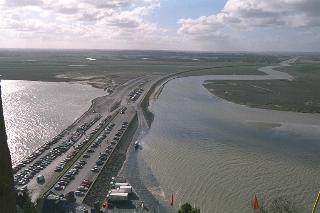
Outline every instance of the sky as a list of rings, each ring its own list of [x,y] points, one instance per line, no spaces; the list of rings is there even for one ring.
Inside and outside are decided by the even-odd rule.
[[[308,51],[320,52],[320,0],[0,0],[0,48],[39,48],[124,49],[173,50],[212,51]]]

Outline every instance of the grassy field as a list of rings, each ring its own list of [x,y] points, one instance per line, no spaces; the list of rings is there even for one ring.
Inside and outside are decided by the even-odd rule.
[[[257,69],[262,66],[269,65],[267,64],[243,63],[236,62],[234,62],[236,63],[226,63],[218,65],[217,65],[213,68],[208,67],[195,69],[194,71],[187,72],[179,75],[179,77],[195,76],[208,75],[264,75],[266,74],[257,70]]]
[[[218,96],[227,100],[237,103],[247,105],[251,107],[290,111],[310,113],[320,113],[320,62],[313,60],[308,61],[304,59],[289,67],[283,67],[278,69],[288,73],[295,77],[294,81],[280,80],[256,81],[206,81],[204,85],[209,91]]]
[[[89,80],[96,81],[99,79],[106,82],[112,80],[118,83],[122,83],[132,78],[144,75],[162,75],[189,70],[199,69],[217,66],[236,65],[270,64],[279,62],[279,58],[273,55],[234,53],[210,53],[190,52],[156,51],[113,51],[91,50],[33,50],[27,49],[23,50],[7,49],[0,49],[0,74],[2,79],[19,80],[50,81],[85,81]],[[226,70],[226,74],[233,73],[233,71]],[[93,60],[87,59],[92,57]],[[247,72],[243,71],[244,75]]]

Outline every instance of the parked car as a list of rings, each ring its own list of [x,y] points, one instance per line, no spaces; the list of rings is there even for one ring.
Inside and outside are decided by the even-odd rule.
[[[103,161],[99,160],[96,162],[96,165],[100,166],[103,165]]]
[[[97,167],[94,167],[90,170],[93,172],[99,172],[101,170]]]
[[[76,191],[74,192],[75,196],[81,197],[84,196],[85,193],[80,191]]]
[[[56,185],[54,188],[55,190],[60,191],[65,189],[65,187],[60,185]]]

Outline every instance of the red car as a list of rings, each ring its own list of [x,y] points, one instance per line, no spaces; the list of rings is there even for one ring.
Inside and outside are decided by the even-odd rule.
[[[92,183],[92,181],[87,180],[83,180],[81,184],[83,186],[88,186],[89,187]]]

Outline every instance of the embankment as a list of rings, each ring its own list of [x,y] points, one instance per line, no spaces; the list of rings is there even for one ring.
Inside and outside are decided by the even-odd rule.
[[[230,65],[226,65],[224,66],[202,67],[203,68],[192,69],[178,72],[167,75],[164,76],[155,81],[147,93],[144,97],[140,105],[141,109],[149,127],[150,127],[152,123],[154,118],[154,114],[149,110],[150,102],[151,99],[153,94],[156,99],[159,96],[166,83],[173,79],[180,77],[185,77],[190,76],[201,75],[218,74],[211,71],[214,69],[241,67],[256,67],[256,65],[236,65],[238,66]],[[256,71],[258,72],[254,74],[263,75],[266,73]],[[231,75],[235,74],[233,72],[229,73],[229,72],[227,74]],[[249,73],[244,73],[242,70],[241,74],[247,74]],[[250,71],[250,74],[252,74],[252,71]]]

